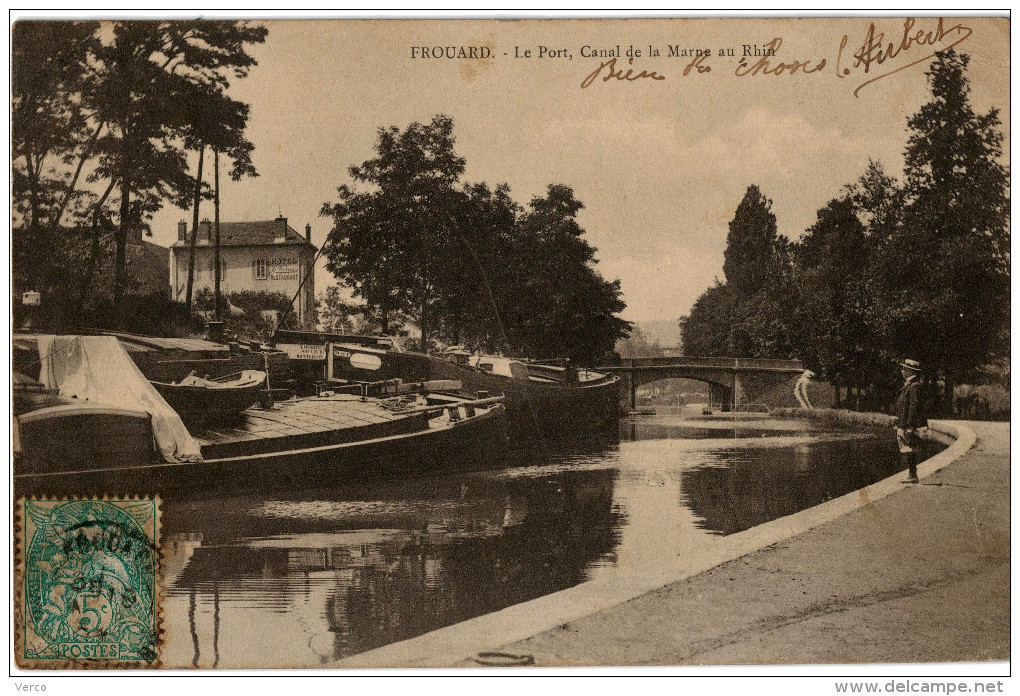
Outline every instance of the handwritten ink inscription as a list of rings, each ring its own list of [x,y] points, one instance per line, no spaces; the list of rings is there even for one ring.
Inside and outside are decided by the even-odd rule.
[[[642,70],[636,74],[633,68],[627,68],[626,72],[621,68],[616,67],[617,58],[614,57],[604,62],[583,80],[580,88],[585,89],[601,77],[604,83],[614,79],[618,81],[627,81],[631,82],[646,78],[659,81],[666,80],[665,76],[658,75],[655,71]],[[629,58],[628,63],[633,64],[634,58]]]
[[[941,45],[938,50],[946,50],[955,46],[967,39],[973,33],[971,28],[961,24],[957,24],[947,29],[944,25],[944,20],[939,18],[935,30],[914,29],[917,20],[909,18],[904,21],[903,31],[898,42],[891,41],[886,44],[884,32],[877,33],[874,23],[870,24],[862,44],[853,54],[853,61],[850,67],[843,67],[842,62],[844,50],[848,43],[848,38],[845,34],[841,41],[838,54],[836,76],[842,79],[849,77],[853,71],[863,68],[864,73],[869,73],[873,64],[880,66],[917,47]],[[939,51],[933,51],[906,64],[900,65],[867,80],[858,85],[853,94],[857,97],[863,88],[883,78],[924,62],[933,57]],[[950,43],[946,44],[947,39],[953,39]]]
[[[877,29],[874,22],[870,22],[859,43],[848,34],[843,35],[833,55],[779,56],[784,40],[780,36],[760,45],[744,44],[739,58],[733,48],[719,48],[715,56],[710,49],[683,50],[671,45],[666,57],[693,56],[682,72],[681,77],[704,74],[712,72],[711,58],[737,59],[733,75],[739,78],[759,78],[781,76],[835,75],[838,79],[861,79],[852,92],[856,98],[864,88],[884,78],[930,60],[939,52],[955,47],[972,35],[973,29],[961,23],[947,27],[944,19],[938,18],[935,26],[921,26],[918,19],[906,18],[900,30],[887,40],[886,33]],[[668,76],[658,70],[635,65],[635,58],[642,58],[642,51],[631,46],[627,53],[627,63],[617,66],[623,57],[620,47],[600,53],[585,45],[581,57],[606,58],[579,83],[582,90],[598,83],[630,83],[640,81],[663,82]],[[650,45],[644,56],[652,58],[659,57],[659,50]]]

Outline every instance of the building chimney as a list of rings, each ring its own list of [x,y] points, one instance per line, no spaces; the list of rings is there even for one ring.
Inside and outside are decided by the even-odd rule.
[[[310,224],[306,224],[305,233],[306,231],[306,239],[307,243],[311,244],[311,226]]]
[[[182,220],[178,222],[178,241],[186,241],[187,235],[187,225],[186,221]]]
[[[198,241],[203,242],[210,243],[211,239],[211,221],[207,218],[200,221],[199,230]]]

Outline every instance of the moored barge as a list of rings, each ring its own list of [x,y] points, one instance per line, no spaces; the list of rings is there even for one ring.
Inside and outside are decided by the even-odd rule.
[[[435,469],[463,466],[482,467],[498,461],[506,447],[506,419],[501,397],[471,399],[419,385],[422,393],[400,393],[385,399],[356,394],[333,392],[248,409],[230,423],[208,425],[189,432],[111,337],[59,337],[45,340],[41,385],[56,389],[62,401],[17,414],[14,482],[16,494],[167,494],[210,489],[220,494],[236,490],[291,488],[308,485],[326,486],[342,484],[348,477],[380,472],[424,474]],[[105,367],[103,380],[90,370]]]
[[[510,443],[526,446],[539,439],[548,441],[566,438],[613,435],[617,432],[620,414],[619,377],[569,365],[553,365],[512,358],[472,355],[465,351],[452,350],[440,355],[401,351],[392,338],[381,336],[356,336],[279,330],[274,338],[276,348],[287,353],[296,366],[294,370],[316,375],[315,379],[365,381],[400,379],[407,381],[430,380],[457,380],[467,392],[505,395]]]

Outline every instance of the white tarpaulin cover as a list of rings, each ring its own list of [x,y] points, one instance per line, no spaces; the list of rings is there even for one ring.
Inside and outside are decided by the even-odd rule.
[[[151,416],[156,445],[166,461],[199,461],[201,457],[199,445],[189,433],[178,414],[172,409],[133,362],[116,337],[110,336],[68,336],[38,335],[37,341],[41,362],[40,382],[48,388],[58,389],[61,396],[113,407],[148,412]]]

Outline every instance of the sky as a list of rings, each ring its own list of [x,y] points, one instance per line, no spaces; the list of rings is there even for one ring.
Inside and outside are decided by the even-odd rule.
[[[578,219],[597,251],[598,268],[606,279],[620,279],[627,307],[622,316],[633,321],[674,319],[689,312],[693,303],[722,273],[727,226],[748,185],[755,183],[772,202],[780,233],[796,239],[814,222],[816,211],[864,172],[870,157],[899,176],[908,119],[928,98],[925,72],[932,48],[912,40],[903,50],[904,19],[885,19],[395,20],[278,20],[263,22],[270,30],[266,42],[251,49],[259,63],[245,79],[232,81],[231,95],[251,104],[250,136],[258,178],[222,184],[221,220],[267,220],[282,214],[298,232],[311,223],[313,244],[321,245],[331,224],[318,213],[342,183],[350,183],[347,168],[371,158],[378,128],[428,121],[439,112],[453,117],[457,150],[467,161],[464,181],[509,184],[513,197],[522,205],[554,183],[569,185],[585,206]],[[956,48],[970,55],[971,101],[979,113],[999,107],[1008,150],[1009,98],[1009,20],[972,18],[942,21],[946,33],[937,49],[966,36]],[[802,63],[795,73],[736,75],[744,45],[760,47],[778,38],[782,41],[768,65]],[[639,79],[581,82],[610,57],[583,57],[620,46],[618,67],[657,74]],[[191,220],[191,212],[167,207],[153,218],[153,241],[167,246],[175,239],[178,219]],[[413,58],[415,47],[489,47],[490,59]],[[866,41],[874,21],[873,36],[898,49],[880,63],[855,66],[853,55]],[[712,55],[683,75],[692,58],[669,55],[669,49],[711,49]],[[919,17],[908,36],[933,36],[939,20]],[[316,279],[317,292],[334,282],[320,262]],[[541,47],[560,52],[560,57],[538,56]],[[628,47],[643,51],[629,64]],[[212,216],[211,204],[204,204],[201,217]],[[718,50],[730,48],[735,56],[718,56]],[[896,70],[858,90],[861,83]],[[747,57],[746,72],[760,59]]]

